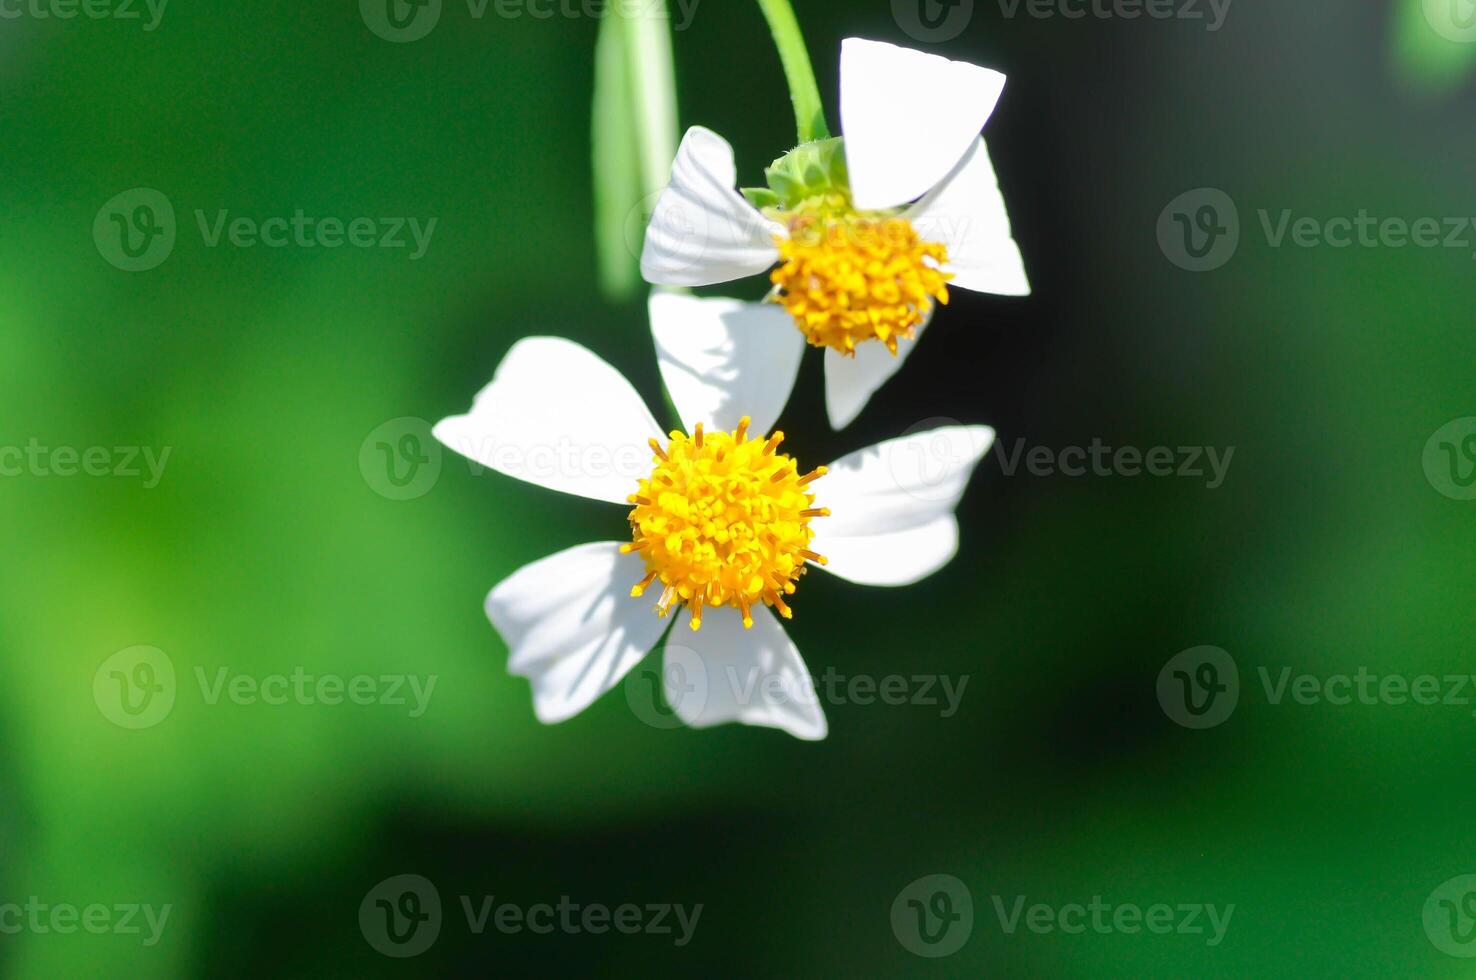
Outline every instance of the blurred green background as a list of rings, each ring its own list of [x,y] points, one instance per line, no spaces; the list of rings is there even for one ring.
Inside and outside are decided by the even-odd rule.
[[[641,302],[607,305],[596,292],[588,134],[596,17],[481,17],[448,0],[436,30],[411,44],[381,40],[352,4],[174,2],[152,32],[135,20],[0,19],[0,445],[171,448],[163,479],[24,474],[0,479],[5,559],[0,565],[0,902],[171,905],[161,937],[24,930],[0,936],[0,967],[8,976],[546,975],[1003,976],[1467,975],[1426,936],[1421,908],[1439,883],[1476,870],[1476,721],[1469,706],[1270,704],[1255,672],[1471,673],[1474,505],[1437,494],[1420,464],[1427,438],[1452,419],[1475,415],[1472,248],[1271,248],[1256,215],[1476,216],[1471,46],[1435,33],[1421,3],[1237,0],[1218,32],[1195,20],[1037,18],[980,0],[961,34],[934,45],[910,39],[888,0],[796,0],[834,126],[839,40],[852,35],[895,41],[1002,69],[1011,79],[987,134],[1036,292],[1026,301],[960,293],[902,373],[843,434],[824,427],[818,357],[810,355],[783,424],[800,459],[825,460],[935,418],[993,424],[1004,446],[1236,446],[1227,480],[1007,475],[991,454],[962,504],[963,551],[945,572],[912,589],[864,591],[821,575],[807,578],[791,632],[815,673],[968,675],[961,707],[829,704],[830,739],[812,745],[763,729],[665,730],[642,723],[622,688],[570,723],[542,728],[480,608],[487,589],[519,566],[569,545],[619,536],[621,514],[445,461],[430,492],[396,501],[360,468],[361,447],[388,420],[461,412],[515,339],[534,332],[573,337],[614,363],[657,405],[661,394]],[[675,42],[682,125],[704,123],[732,139],[747,184],[794,134],[778,62],[753,4],[704,0]],[[650,936],[471,933],[459,895],[518,903],[703,903],[691,943]],[[438,219],[429,250],[205,247],[196,212]],[[1235,904],[1224,943],[1189,935],[1006,934],[992,908],[1003,901]],[[312,675],[437,675],[425,714],[385,705],[207,703],[194,672],[262,677],[301,668]],[[382,957],[359,930],[359,903],[382,879],[407,872],[433,880],[447,911],[438,942],[413,960]],[[1201,643],[1225,647],[1241,671],[1240,706],[1222,726],[1193,732],[1166,718],[1154,686],[1167,659]],[[1169,201],[1200,186],[1223,189],[1240,207],[1240,249],[1222,269],[1194,275],[1167,261],[1154,230]],[[974,896],[973,935],[950,958],[915,957],[892,933],[891,904],[907,883],[934,872],[958,876]],[[104,202],[137,186],[160,190],[178,212],[178,243],[157,269],[129,274],[103,260],[91,231]],[[165,651],[179,678],[175,707],[159,724],[132,731],[107,719],[92,688],[104,660],[138,644]],[[757,299],[757,279],[725,291]]]

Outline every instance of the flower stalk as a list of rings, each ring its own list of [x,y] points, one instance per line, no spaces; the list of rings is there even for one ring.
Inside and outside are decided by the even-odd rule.
[[[823,105],[808,52],[790,0],[757,0],[775,42],[790,92],[795,114],[798,142],[803,143],[829,138],[830,134],[825,119]]]
[[[649,196],[664,186],[677,144],[677,103],[668,12],[665,0],[641,4],[614,4],[602,22],[596,44],[592,134],[597,253],[601,288],[610,299],[631,299],[641,284],[637,262],[641,243],[627,241],[632,212]]]

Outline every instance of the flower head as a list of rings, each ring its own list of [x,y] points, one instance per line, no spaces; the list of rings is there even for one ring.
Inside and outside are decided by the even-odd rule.
[[[780,264],[769,276],[776,289],[776,299],[790,314],[811,345],[829,348],[844,356],[854,358],[858,344],[876,339],[896,355],[899,341],[912,340],[931,313],[934,301],[947,304],[947,273],[940,271],[947,258],[947,246],[922,240],[907,218],[883,213],[865,214],[839,208],[833,213],[813,212],[803,204],[788,221],[787,235],[777,238]]]
[[[842,42],[841,109],[844,136],[797,146],[765,170],[766,187],[737,190],[733,149],[718,135],[698,126],[688,131],[678,151],[668,186],[656,203],[642,255],[643,275],[657,285],[699,286],[770,272],[773,295],[811,345],[826,348],[827,404],[832,424],[839,429],[855,418],[873,393],[897,370],[938,306],[948,302],[948,286],[1007,295],[1028,295],[1029,285],[992,166],[980,134],[1001,95],[1005,76],[988,69],[888,44],[852,38]]]
[[[794,593],[809,561],[825,561],[809,548],[814,535],[809,522],[827,513],[816,507],[808,483],[825,473],[824,466],[802,476],[793,458],[776,451],[784,433],[748,438],[749,417],[744,416],[732,433],[706,433],[700,421],[691,437],[674,431],[665,450],[653,439],[656,467],[629,499],[636,506],[629,516],[634,541],[621,550],[639,552],[649,572],[630,592],[637,598],[658,578],[665,586],[657,608],[663,616],[675,601],[692,608],[691,629],[700,629],[704,607],[732,607],[741,611],[745,628],[752,628],[751,606],[761,603],[774,608],[787,618],[792,615],[782,596]]]
[[[668,688],[668,700],[679,717],[696,728],[732,721],[781,728],[801,738],[823,738],[828,728],[803,661],[781,626],[798,582],[813,564],[849,581],[870,585],[906,585],[945,565],[958,548],[954,511],[971,471],[993,440],[991,429],[960,425],[896,439],[807,471],[782,450],[783,434],[772,430],[794,382],[804,344],[783,311],[771,305],[656,294],[650,308],[661,373],[683,426],[664,436],[640,398],[616,371],[582,346],[554,338],[533,337],[514,344],[467,414],[445,418],[433,430],[443,444],[503,474],[626,507],[630,539],[577,546],[526,566],[493,588],[486,601],[486,613],[509,647],[509,671],[532,680],[535,711],[544,722],[567,720],[617,683],[659,640],[673,618],[686,625],[686,652],[707,668],[710,686],[698,703]],[[778,701],[763,693],[777,689],[788,693]]]

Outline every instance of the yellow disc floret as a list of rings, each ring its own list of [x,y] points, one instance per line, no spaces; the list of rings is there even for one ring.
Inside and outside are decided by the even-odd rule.
[[[816,508],[808,484],[825,473],[824,466],[802,476],[794,459],[776,451],[784,434],[747,439],[748,418],[744,416],[733,433],[705,433],[699,423],[691,436],[673,431],[666,449],[652,439],[654,470],[629,499],[635,506],[629,516],[634,541],[621,550],[641,553],[648,573],[630,592],[638,597],[658,578],[665,587],[655,609],[663,617],[674,605],[687,604],[691,610],[691,629],[700,629],[704,607],[732,606],[741,612],[745,629],[752,625],[750,606],[767,603],[788,619],[792,614],[783,597],[793,593],[808,561],[826,562],[809,548],[813,536],[810,519],[828,515],[828,509]]]
[[[912,338],[936,302],[946,305],[948,275],[940,270],[947,261],[947,249],[941,244],[922,241],[909,219],[896,214],[851,211],[844,194],[836,194],[787,213],[788,235],[775,237],[782,261],[770,276],[777,290],[775,299],[787,309],[812,346],[829,347],[852,357],[858,344],[873,340],[881,341],[895,356],[899,340]]]

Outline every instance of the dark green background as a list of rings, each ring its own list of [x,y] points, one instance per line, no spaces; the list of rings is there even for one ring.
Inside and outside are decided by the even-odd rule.
[[[806,578],[791,631],[814,672],[969,675],[962,709],[829,705],[830,739],[811,745],[763,729],[657,730],[639,722],[618,689],[571,723],[542,728],[480,608],[486,590],[517,567],[568,545],[620,536],[619,511],[447,463],[433,492],[402,503],[375,494],[357,466],[361,442],[386,419],[460,412],[513,341],[532,332],[573,337],[614,363],[659,405],[659,384],[641,305],[607,306],[595,291],[587,140],[595,19],[472,19],[456,0],[424,41],[390,45],[367,30],[354,4],[173,0],[156,32],[118,21],[0,20],[0,443],[173,446],[164,481],[26,476],[1,480],[0,901],[172,903],[162,943],[146,949],[133,936],[0,935],[0,967],[13,976],[524,974],[862,976],[1456,975],[1469,969],[1426,940],[1420,909],[1435,885],[1476,869],[1476,722],[1469,707],[1269,705],[1254,671],[1450,673],[1472,670],[1473,505],[1437,495],[1420,466],[1425,440],[1450,419],[1476,414],[1471,249],[1270,249],[1254,214],[1472,216],[1476,147],[1466,49],[1430,34],[1417,4],[1237,0],[1218,34],[1195,22],[1007,19],[982,0],[966,33],[931,50],[1003,69],[1011,80],[987,133],[1036,292],[1028,301],[959,294],[902,373],[843,434],[824,427],[818,357],[808,358],[784,424],[793,451],[815,463],[939,417],[995,425],[1003,443],[1236,446],[1228,481],[1007,476],[991,455],[962,504],[962,553],[943,573],[912,589],[864,591],[820,574]],[[675,44],[683,125],[703,122],[732,139],[746,184],[793,139],[783,80],[756,9],[736,0],[705,0]],[[461,893],[514,902],[702,902],[697,938],[683,950],[656,936],[471,936],[456,910]],[[203,248],[193,209],[239,213],[438,217],[430,251]],[[438,674],[424,717],[385,707],[205,705],[192,683],[195,666],[209,671]],[[1002,934],[988,896],[1036,900],[1235,904],[1227,938]],[[414,961],[381,958],[358,932],[358,902],[377,881],[407,871],[435,880],[449,913],[438,944]],[[1239,203],[1245,238],[1227,267],[1197,276],[1166,262],[1154,234],[1160,210],[1183,190],[1218,186]],[[93,674],[110,654],[138,643],[163,648],[181,675],[178,705],[160,726],[129,732],[103,719],[91,696]],[[1164,717],[1153,686],[1166,659],[1200,643],[1226,647],[1241,667],[1242,703],[1224,726],[1195,733]],[[137,185],[161,189],[180,213],[180,243],[159,269],[130,275],[101,260],[90,231],[102,203]],[[893,938],[888,910],[902,886],[934,871],[964,879],[977,907],[973,938],[951,959],[915,958]],[[884,0],[798,3],[834,125],[838,41],[851,34],[908,43]],[[728,292],[756,299],[757,279]]]

